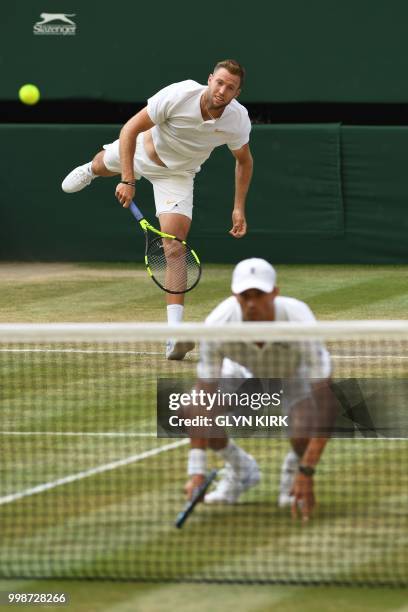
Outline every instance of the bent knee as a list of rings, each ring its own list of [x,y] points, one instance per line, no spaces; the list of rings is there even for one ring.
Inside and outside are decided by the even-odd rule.
[[[104,162],[105,150],[100,150],[95,156],[92,162],[92,171],[95,175],[100,176],[114,176],[119,173],[111,171],[107,168]]]

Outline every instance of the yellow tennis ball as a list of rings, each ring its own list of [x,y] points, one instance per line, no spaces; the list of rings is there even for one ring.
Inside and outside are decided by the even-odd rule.
[[[39,101],[40,97],[40,92],[37,86],[32,84],[24,84],[19,90],[19,98],[22,103],[29,105],[35,105]]]

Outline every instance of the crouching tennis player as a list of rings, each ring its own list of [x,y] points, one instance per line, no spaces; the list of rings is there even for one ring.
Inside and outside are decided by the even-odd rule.
[[[291,447],[282,464],[279,497],[279,506],[291,506],[293,517],[299,514],[304,522],[309,519],[315,505],[314,480],[316,468],[327,442],[335,411],[329,387],[331,368],[329,352],[320,341],[313,340],[302,342],[241,342],[236,340],[225,342],[206,341],[201,343],[197,388],[213,393],[222,386],[223,380],[254,378],[263,383],[268,379],[286,379],[283,409],[288,415]],[[275,269],[264,259],[252,258],[240,262],[234,270],[232,280],[232,296],[220,303],[207,317],[206,322],[212,325],[223,325],[247,321],[294,322],[315,323],[315,318],[309,307],[303,302],[293,298],[279,296]],[[191,497],[193,490],[204,482],[207,466],[207,447],[219,454],[226,464],[214,489],[206,494],[204,500],[206,504],[235,504],[243,492],[256,485],[260,480],[260,472],[256,459],[241,448],[223,431],[217,431],[217,437],[197,437],[189,431],[191,442],[188,459],[188,481],[185,487],[186,496]],[[324,434],[312,435],[315,426]]]

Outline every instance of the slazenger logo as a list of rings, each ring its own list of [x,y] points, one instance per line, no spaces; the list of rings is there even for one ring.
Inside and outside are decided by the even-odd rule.
[[[44,12],[40,14],[41,21],[36,22],[33,27],[33,33],[36,35],[75,35],[76,31],[76,23],[69,18],[76,16],[75,14],[55,13],[46,13]],[[53,23],[58,22],[60,23]]]

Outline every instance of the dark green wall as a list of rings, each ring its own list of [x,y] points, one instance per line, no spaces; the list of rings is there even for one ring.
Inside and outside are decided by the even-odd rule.
[[[24,3],[5,2],[1,11],[0,63],[1,69],[0,100],[14,100],[22,83],[33,82],[39,86],[45,100],[81,98],[100,100],[142,101],[164,85],[187,78],[204,81],[216,60],[234,56],[248,68],[248,80],[242,95],[242,101],[261,102],[303,101],[404,102],[408,99],[407,65],[408,61],[408,3],[404,0],[285,0],[207,4],[194,7],[190,0],[179,0],[171,5],[163,0],[155,3],[116,0],[115,4],[91,0],[80,2],[32,0]],[[44,12],[76,14],[72,19],[77,27],[75,36],[39,36],[33,34],[33,26]]]
[[[234,159],[225,147],[217,149],[198,175],[196,181],[194,221],[191,240],[205,261],[233,262],[245,256],[263,256],[276,262],[324,263],[339,262],[408,263],[408,174],[406,170],[406,153],[408,149],[408,128],[381,127],[377,128],[342,127],[334,125],[254,126],[251,143],[255,161],[255,173],[248,201],[249,234],[243,240],[236,240],[229,236],[233,191]],[[115,179],[98,179],[85,191],[69,195],[61,191],[60,184],[66,173],[78,164],[86,162],[105,143],[116,138],[120,126],[95,126],[11,125],[0,127],[0,141],[7,154],[2,157],[2,186],[0,200],[0,257],[4,260],[124,260],[141,259],[144,247],[143,238],[131,215],[120,207],[114,197]],[[138,200],[147,217],[155,220],[151,186],[145,179],[138,183]]]

